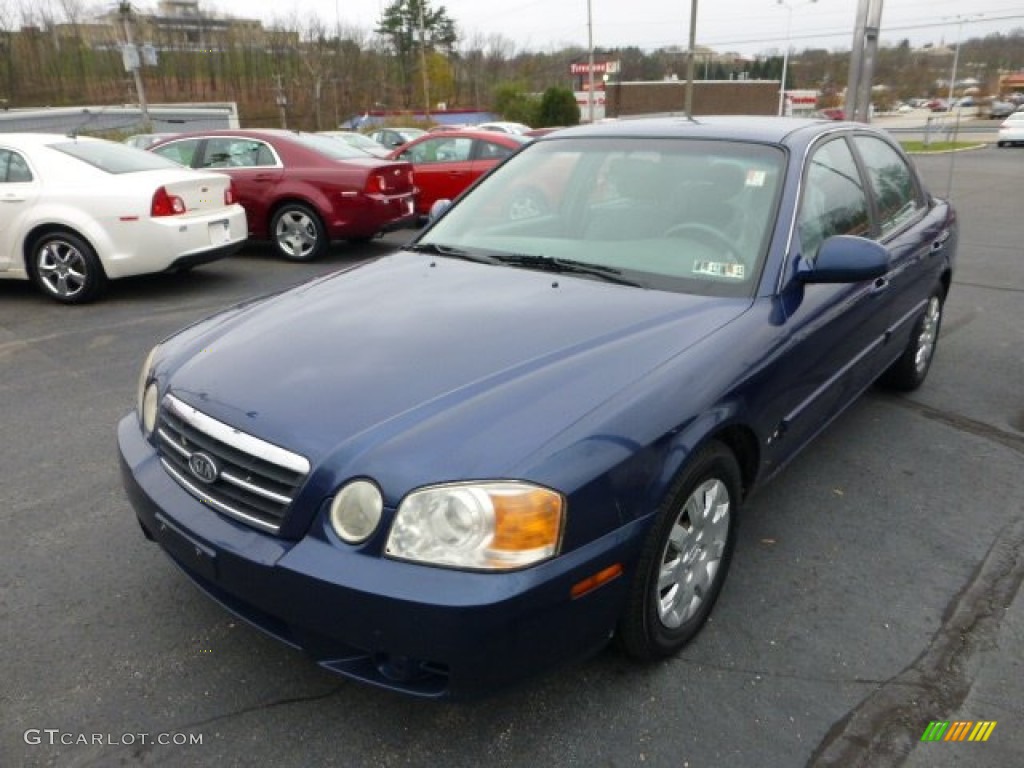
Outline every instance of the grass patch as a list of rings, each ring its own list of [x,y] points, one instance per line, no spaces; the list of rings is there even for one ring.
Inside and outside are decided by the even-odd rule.
[[[918,153],[937,152],[946,152],[955,150],[973,148],[985,143],[976,141],[968,142],[933,141],[926,145],[923,141],[902,141],[901,145],[905,151]]]

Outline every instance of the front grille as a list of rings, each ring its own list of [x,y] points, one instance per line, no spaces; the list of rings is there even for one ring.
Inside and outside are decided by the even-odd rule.
[[[163,466],[180,485],[201,501],[224,514],[260,529],[274,533],[279,531],[289,506],[310,469],[308,459],[229,426],[197,410],[168,393],[161,401],[156,432],[156,442]]]

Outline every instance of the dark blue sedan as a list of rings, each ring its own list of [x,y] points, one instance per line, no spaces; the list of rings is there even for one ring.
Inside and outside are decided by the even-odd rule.
[[[238,615],[343,675],[411,694],[438,696],[482,693],[602,647],[614,636],[631,656],[651,660],[676,653],[704,624],[727,576],[741,504],[874,382],[909,391],[923,383],[935,351],[958,240],[953,208],[927,192],[910,161],[885,133],[858,124],[779,118],[658,118],[566,129],[524,146],[396,253],[220,313],[159,343],[141,370],[137,410],[120,421],[118,436],[125,485],[144,531],[206,592]]]

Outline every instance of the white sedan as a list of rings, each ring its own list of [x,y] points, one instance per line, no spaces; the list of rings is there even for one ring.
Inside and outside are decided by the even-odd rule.
[[[1001,124],[998,130],[998,135],[997,144],[999,147],[1010,146],[1020,143],[1024,143],[1024,112],[1018,111],[1009,115]]]
[[[88,302],[100,294],[107,280],[146,273],[181,270],[231,255],[241,247],[247,238],[247,220],[229,178],[222,174],[185,169],[163,158],[119,143],[95,138],[45,134],[0,134],[0,278],[31,279],[49,298],[71,304]]]

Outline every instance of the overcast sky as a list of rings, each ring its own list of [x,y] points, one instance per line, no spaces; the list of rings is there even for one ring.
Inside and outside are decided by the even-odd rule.
[[[697,44],[750,55],[781,50],[785,46],[788,20],[792,21],[790,40],[794,51],[810,47],[849,50],[858,6],[858,0],[786,0],[785,5],[773,0],[703,0],[697,7]],[[587,48],[587,0],[431,0],[431,7],[445,6],[464,39],[498,34],[514,42],[521,50],[544,51],[575,44]],[[1024,0],[886,0],[883,5],[881,41],[894,44],[907,37],[915,46],[930,42],[955,44],[960,26],[964,38],[1024,28]],[[689,35],[691,0],[590,0],[594,47],[622,47],[632,45],[647,49],[677,45],[686,48]],[[327,25],[372,30],[389,2],[381,0],[199,0],[203,10],[303,27],[305,19],[315,16]],[[134,0],[139,9],[155,8],[156,0]]]

